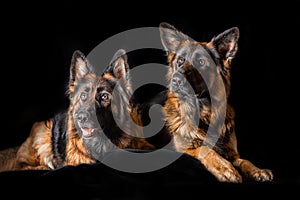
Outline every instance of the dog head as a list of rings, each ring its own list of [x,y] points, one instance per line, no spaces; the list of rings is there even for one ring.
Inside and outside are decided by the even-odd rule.
[[[111,61],[109,65],[104,71],[102,75],[100,76],[97,84],[96,99],[96,110],[98,121],[106,134],[113,131],[111,130],[116,130],[116,123],[123,125],[130,111],[129,99],[131,98],[132,92],[129,74],[129,65],[128,65],[126,52],[121,49],[116,52]],[[119,130],[115,132],[119,132]]]
[[[125,112],[129,112],[128,103],[131,96],[131,86],[129,80],[127,58],[125,50],[120,50],[115,53],[111,62],[101,75],[98,77],[81,51],[75,51],[73,54],[70,71],[69,91],[70,107],[75,126],[78,131],[79,136],[87,139],[107,129],[108,125],[113,123],[113,119],[112,112],[119,114],[114,116],[123,120]],[[112,105],[111,103],[113,98],[116,103]]]
[[[239,29],[235,27],[229,29],[212,38],[209,42],[199,42],[192,39],[178,30],[173,26],[167,23],[161,23],[159,27],[161,39],[163,45],[168,54],[168,60],[170,67],[169,72],[167,76],[170,84],[169,87],[170,91],[176,93],[180,96],[196,95],[199,98],[209,98],[209,91],[213,90],[216,91],[223,91],[219,88],[225,86],[226,98],[229,94],[230,84],[230,74],[231,62],[237,53],[239,34]],[[225,95],[223,94],[217,94],[220,92],[216,92],[212,98],[218,99],[218,95]]]
[[[95,113],[95,94],[98,78],[92,67],[89,64],[84,54],[78,50],[73,53],[71,62],[69,84],[69,88],[68,92],[70,101],[69,112],[70,123],[74,123],[74,126],[67,126],[71,129],[77,130],[77,134],[82,138],[88,138],[92,136],[95,131],[100,128]],[[68,130],[71,132],[73,130]]]
[[[100,75],[97,75],[88,63],[88,62],[82,53],[76,52],[74,53],[73,58],[69,88],[70,97],[71,103],[70,107],[74,123],[75,129],[77,130],[78,136],[82,138],[83,144],[94,159],[101,160],[103,154],[117,147],[125,147],[130,142],[130,138],[123,132],[124,129],[131,133],[134,131],[125,120],[131,120],[129,113],[130,113],[130,107],[129,100],[132,94],[128,70],[129,70],[126,53],[124,50],[118,50],[113,57],[110,63]]]

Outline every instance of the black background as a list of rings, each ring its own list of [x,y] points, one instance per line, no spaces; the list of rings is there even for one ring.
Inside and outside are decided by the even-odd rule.
[[[109,37],[126,30],[141,27],[157,27],[160,22],[168,22],[188,35],[198,41],[208,41],[215,35],[233,26],[238,26],[240,30],[239,50],[232,71],[232,90],[230,101],[236,110],[237,135],[239,151],[242,157],[249,159],[259,167],[272,169],[279,181],[300,181],[297,164],[299,160],[300,153],[297,127],[298,123],[297,80],[297,69],[299,65],[299,58],[298,45],[299,36],[296,31],[300,24],[299,15],[295,9],[296,5],[280,4],[274,4],[263,7],[244,2],[239,5],[214,3],[213,5],[195,5],[191,2],[174,3],[170,2],[169,7],[145,1],[130,5],[126,2],[120,3],[115,2],[111,5],[106,5],[102,3],[95,4],[84,2],[62,1],[58,3],[17,3],[7,6],[3,6],[8,12],[1,17],[1,41],[2,56],[1,67],[1,102],[2,107],[0,149],[20,144],[28,136],[32,124],[36,121],[48,119],[61,109],[66,108],[68,102],[65,94],[68,78],[70,60],[74,50],[78,49],[87,55],[97,45]],[[145,59],[149,62],[149,57],[145,55]]]

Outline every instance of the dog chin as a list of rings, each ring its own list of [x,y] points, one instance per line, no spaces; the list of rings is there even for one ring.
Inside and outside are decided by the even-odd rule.
[[[182,87],[178,86],[176,86],[172,85],[171,88],[172,93],[180,94],[184,92],[183,91]]]
[[[176,87],[172,86],[171,90],[173,94],[174,93],[176,94],[180,97],[191,97],[195,96],[195,94],[191,92],[188,91],[190,90],[185,90],[185,88],[181,87]]]

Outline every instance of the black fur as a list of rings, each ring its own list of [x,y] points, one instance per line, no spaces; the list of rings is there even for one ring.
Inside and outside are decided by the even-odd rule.
[[[54,117],[52,120],[53,124],[52,131],[52,148],[55,160],[57,160],[57,163],[55,163],[59,166],[62,166],[66,158],[66,150],[67,138],[66,131],[67,113],[65,112],[61,112],[54,116]]]

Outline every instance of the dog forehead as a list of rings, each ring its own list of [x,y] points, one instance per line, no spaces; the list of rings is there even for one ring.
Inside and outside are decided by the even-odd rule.
[[[183,57],[186,59],[192,59],[196,56],[194,55],[208,55],[207,51],[205,47],[205,46],[200,43],[196,42],[188,42],[190,43],[186,43],[180,46],[176,52],[176,55]]]
[[[103,76],[99,77],[99,78],[97,82],[97,86],[96,86],[98,91],[106,90],[108,91],[112,90],[115,85],[116,84],[115,79],[107,79],[107,77],[106,76]]]
[[[97,81],[96,77],[92,77],[88,78],[83,78],[82,80],[78,81],[77,85],[76,86],[76,91],[89,91],[96,87],[97,83]]]

